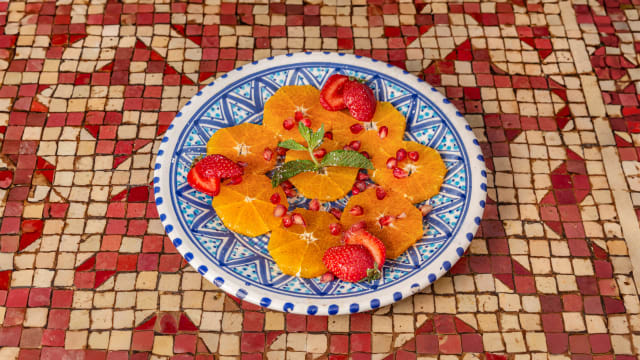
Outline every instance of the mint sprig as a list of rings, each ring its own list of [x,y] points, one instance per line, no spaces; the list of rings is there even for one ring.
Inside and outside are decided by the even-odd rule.
[[[284,148],[301,151],[308,151],[311,160],[296,160],[284,163],[283,165],[275,169],[272,176],[272,186],[275,187],[290,178],[303,172],[318,171],[326,167],[347,167],[371,169],[374,168],[370,160],[358,152],[353,150],[335,150],[326,154],[319,163],[312,153],[323,143],[325,134],[324,125],[321,126],[319,130],[315,132],[301,122],[298,125],[298,130],[307,144],[307,147],[291,139],[279,143],[278,146]]]

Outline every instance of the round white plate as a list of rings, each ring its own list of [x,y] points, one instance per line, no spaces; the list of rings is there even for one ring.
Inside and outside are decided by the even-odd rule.
[[[344,314],[365,311],[387,305],[412,295],[432,283],[452,267],[465,252],[479,225],[485,204],[487,175],[481,149],[469,125],[455,107],[434,88],[420,79],[399,68],[368,58],[346,54],[323,52],[306,52],[273,57],[248,64],[223,75],[196,94],[175,117],[162,140],[155,165],[154,188],[157,207],[166,232],[185,259],[207,279],[228,293],[246,301],[275,310],[311,315]],[[261,124],[263,105],[283,85],[312,85],[320,89],[328,77],[338,73],[364,79],[373,90],[378,100],[391,102],[407,119],[405,139],[422,143],[438,150],[449,170],[439,194],[426,201],[434,207],[424,220],[425,236],[396,260],[386,260],[382,279],[369,283],[348,283],[340,281],[321,283],[318,279],[302,279],[282,274],[267,252],[268,235],[252,238],[237,234],[225,228],[211,206],[211,197],[195,191],[187,184],[186,175],[194,158],[206,152],[206,142],[216,130],[246,122]],[[292,206],[303,206],[309,200],[302,198],[289,199]],[[343,208],[348,197],[326,205]]]

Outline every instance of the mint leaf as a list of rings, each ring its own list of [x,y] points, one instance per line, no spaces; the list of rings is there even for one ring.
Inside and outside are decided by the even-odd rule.
[[[374,169],[374,168],[370,160],[358,152],[351,150],[336,150],[326,154],[319,165],[324,166],[334,166],[349,167],[370,169]]]
[[[323,142],[324,138],[325,131],[324,129],[324,125],[322,124],[320,128],[317,132],[312,133],[310,137],[310,142],[308,142],[309,147],[312,151],[316,149]]]
[[[303,138],[309,146],[311,142],[311,138],[313,134],[313,130],[305,125],[301,120],[298,124],[298,129]]]
[[[315,163],[310,160],[296,160],[287,162],[282,165],[274,170],[272,177],[272,186],[275,187],[286,180],[298,174],[303,172],[314,171],[317,169]]]
[[[289,139],[279,143],[278,146],[284,148],[293,150],[306,151],[307,149],[306,147],[298,143],[294,140],[293,139]]]

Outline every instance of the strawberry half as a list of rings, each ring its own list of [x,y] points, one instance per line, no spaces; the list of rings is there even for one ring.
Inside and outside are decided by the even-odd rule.
[[[208,178],[204,177],[197,171],[196,167],[192,167],[187,176],[187,181],[191,187],[198,191],[209,195],[214,196],[218,195],[220,191],[220,178],[213,176]]]
[[[349,110],[350,114],[357,120],[365,122],[371,121],[375,113],[377,101],[373,92],[370,87],[357,81],[350,81],[344,85],[343,94],[344,102]]]
[[[375,268],[374,260],[367,248],[361,245],[343,245],[327,249],[323,257],[323,262],[328,269],[338,278],[344,281],[350,282],[369,281],[379,279],[381,275],[380,271]]]
[[[336,111],[344,109],[347,107],[343,97],[343,88],[345,84],[349,82],[349,78],[346,75],[334,74],[329,78],[321,89],[319,101],[323,108],[330,111]]]
[[[366,230],[362,228],[353,228],[353,227],[346,231],[343,240],[346,245],[361,245],[367,248],[373,258],[376,265],[379,270],[381,271],[386,258],[386,249],[382,241]]]
[[[220,184],[221,178],[233,178],[235,183],[239,183],[243,174],[243,168],[236,163],[222,155],[214,154],[205,157],[194,164],[187,175],[187,181],[192,187],[198,191],[214,196],[218,195],[220,191]]]

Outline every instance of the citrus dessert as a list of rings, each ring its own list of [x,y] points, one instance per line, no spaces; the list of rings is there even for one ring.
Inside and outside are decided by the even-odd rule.
[[[276,93],[268,99],[264,106],[263,121],[264,127],[276,134],[280,139],[292,139],[299,142],[304,140],[298,130],[298,123],[302,121],[307,127],[317,130],[323,124],[326,131],[331,131],[333,120],[338,115],[323,108],[319,101],[320,91],[311,85],[290,85],[281,87]]]
[[[335,235],[331,233],[331,225],[337,222],[336,218],[327,212],[302,209],[295,209],[291,217],[301,216],[302,220],[285,227],[286,223],[272,231],[268,246],[268,251],[280,269],[284,274],[306,278],[312,278],[322,275],[328,271],[322,260],[325,251],[332,247],[340,245],[341,239],[340,234]]]
[[[227,228],[235,232],[252,237],[262,235],[279,226],[282,220],[274,215],[274,208],[278,205],[287,206],[286,194],[280,187],[272,188],[270,181],[265,175],[255,174],[245,174],[240,182],[236,184],[229,184],[222,187],[218,195],[214,197],[212,205],[218,216]]]
[[[366,230],[381,240],[385,246],[387,258],[396,258],[423,236],[422,213],[399,193],[379,187],[368,189],[361,193],[350,198],[342,214],[341,221],[343,228],[350,228],[355,224],[364,222]]]
[[[207,154],[220,154],[225,156],[234,161],[246,164],[246,171],[260,174],[264,174],[270,170],[275,166],[277,158],[276,150],[277,140],[274,134],[263,126],[249,123],[245,123],[234,126],[220,129],[214,133],[207,143]]]
[[[406,121],[404,117],[391,103],[385,102],[379,102],[375,112],[371,121],[367,122],[358,121],[348,116],[343,120],[335,123],[332,131],[334,140],[344,144],[349,144],[355,141],[360,141],[360,151],[365,151],[370,154],[380,147],[387,143],[402,140],[405,131]]]
[[[327,167],[318,171],[310,172],[303,172],[288,179],[304,197],[314,199],[318,199],[324,201],[332,201],[343,197],[350,191],[356,179],[358,172],[358,168],[348,167]],[[316,160],[321,160],[327,153],[341,148],[336,141],[325,139],[321,145],[312,153]],[[303,151],[289,150],[286,155],[285,162],[296,160],[310,160],[312,155],[307,151]]]
[[[372,154],[372,161],[376,170],[370,170],[370,175],[375,182],[387,189],[392,189],[400,193],[412,203],[419,203],[434,196],[438,193],[446,175],[447,169],[440,155],[436,150],[416,142],[405,141],[403,142],[392,142],[378,148]]]

